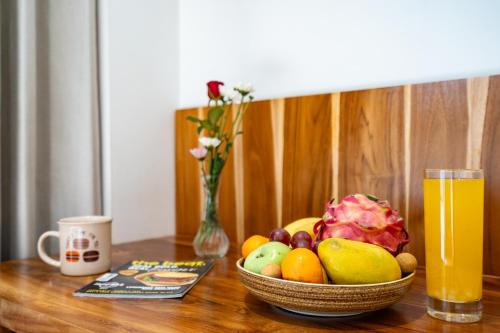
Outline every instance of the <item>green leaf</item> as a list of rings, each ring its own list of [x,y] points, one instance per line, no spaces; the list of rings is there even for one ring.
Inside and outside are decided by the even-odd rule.
[[[202,127],[201,125],[197,127],[197,133],[200,134],[201,134],[201,133],[203,129],[203,125]]]
[[[239,132],[235,133],[235,136],[240,135],[244,134],[243,133],[243,131],[237,131]]]
[[[200,122],[200,119],[196,118],[198,117],[192,116],[187,116],[187,118],[186,119],[193,122],[197,123]]]
[[[200,123],[202,127],[208,130],[213,130],[214,127],[213,126],[208,120],[201,120]]]
[[[215,107],[211,109],[210,110],[208,113],[208,122],[213,125],[215,125],[224,113],[224,109],[221,107]]]
[[[367,198],[375,202],[378,202],[379,200],[377,197],[371,194],[367,194],[367,196],[366,194]]]
[[[227,152],[228,154],[231,149],[233,145],[233,143],[230,143],[228,142],[225,147],[226,152]]]

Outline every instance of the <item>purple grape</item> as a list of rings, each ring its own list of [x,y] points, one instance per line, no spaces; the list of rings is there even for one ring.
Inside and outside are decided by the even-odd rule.
[[[321,242],[320,240],[316,240],[312,245],[312,250],[314,253],[318,255],[318,247]]]
[[[311,248],[312,243],[312,239],[310,235],[305,231],[297,231],[292,237],[290,243],[293,249],[294,248],[300,247],[297,245],[299,241],[308,241],[306,242],[310,245],[306,248]],[[304,247],[305,246],[300,246],[302,247]]]
[[[305,239],[300,239],[296,241],[293,247],[293,249],[300,248],[305,248],[311,250],[311,242]]]
[[[281,228],[276,228],[271,231],[269,239],[271,240],[269,241],[277,241],[282,243],[288,246],[290,243],[290,239],[291,237],[289,233],[285,229]]]

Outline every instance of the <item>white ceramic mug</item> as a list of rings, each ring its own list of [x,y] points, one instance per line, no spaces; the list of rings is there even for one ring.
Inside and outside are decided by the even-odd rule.
[[[61,273],[65,275],[76,276],[81,276],[101,273],[109,270],[111,266],[111,226],[112,218],[104,216],[82,216],[65,218],[58,221],[59,231],[47,231],[40,236],[37,246],[39,256],[47,264],[60,268]],[[44,248],[44,240],[50,236],[59,237],[60,261],[56,260],[48,256]]]

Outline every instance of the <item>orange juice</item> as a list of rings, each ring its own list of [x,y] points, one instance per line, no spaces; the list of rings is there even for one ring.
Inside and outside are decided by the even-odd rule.
[[[460,303],[480,301],[482,294],[483,211],[484,181],[481,174],[481,179],[460,179],[445,177],[424,180],[425,239],[427,292],[430,297],[443,301]]]

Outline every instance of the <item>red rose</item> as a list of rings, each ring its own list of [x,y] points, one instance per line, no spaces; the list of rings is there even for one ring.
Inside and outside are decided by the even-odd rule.
[[[220,90],[221,89],[219,89],[221,85],[224,85],[224,83],[219,81],[211,81],[207,83],[208,91],[208,95],[210,99],[218,99],[221,97]]]

